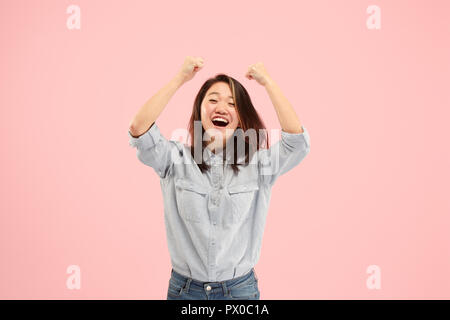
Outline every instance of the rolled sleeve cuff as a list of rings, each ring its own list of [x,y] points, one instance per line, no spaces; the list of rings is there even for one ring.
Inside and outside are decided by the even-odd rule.
[[[159,129],[156,124],[157,123],[153,123],[151,127],[144,133],[138,137],[133,137],[128,129],[129,142],[129,146],[135,147],[139,149],[147,149],[153,146],[159,141],[161,134]]]
[[[306,128],[302,126],[303,132],[301,133],[289,133],[282,130],[281,131],[281,137],[284,143],[286,143],[290,148],[295,149],[309,149],[310,147],[310,138],[309,133]]]

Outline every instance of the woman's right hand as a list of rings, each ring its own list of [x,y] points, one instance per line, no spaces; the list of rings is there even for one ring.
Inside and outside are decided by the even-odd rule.
[[[194,77],[197,72],[203,68],[204,61],[202,57],[197,57],[187,56],[179,72],[180,77],[182,78],[184,82],[186,82],[190,80]]]

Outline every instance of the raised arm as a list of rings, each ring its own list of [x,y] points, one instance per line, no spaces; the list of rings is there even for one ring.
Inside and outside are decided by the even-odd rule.
[[[302,126],[293,107],[283,94],[280,88],[270,76],[262,62],[249,66],[246,77],[250,79],[254,79],[265,88],[272,102],[277,114],[282,130],[288,133],[302,133],[303,131]]]
[[[180,70],[173,79],[162,88],[141,107],[130,123],[129,128],[130,134],[135,137],[137,137],[145,133],[156,120],[167,105],[169,101],[176,91],[186,82],[192,79],[195,75],[203,66],[203,58],[197,57],[187,56]]]
[[[137,149],[137,156],[140,161],[146,165],[152,167],[161,178],[165,178],[169,176],[174,159],[172,153],[177,151],[174,147],[178,147],[178,152],[182,152],[182,148],[177,141],[170,141],[163,136],[155,122],[168,103],[170,99],[181,85],[192,78],[201,67],[202,61],[192,57],[187,57],[180,72],[167,84],[142,106],[129,125],[128,136],[129,134],[129,144]]]
[[[142,106],[137,113],[130,123],[129,129],[130,133],[133,137],[138,137],[145,133],[156,120],[159,116],[177,90],[181,87],[184,82],[182,76],[178,73],[174,78],[161,89]]]
[[[275,109],[282,129],[281,134],[281,139],[268,149],[259,150],[258,157],[262,181],[272,186],[279,177],[297,166],[310,151],[310,141],[309,132],[301,124],[294,109],[282,92],[280,88],[269,75],[263,64],[260,62],[249,67],[246,77],[250,79],[254,79],[266,89]]]
[[[277,114],[282,130],[289,133],[302,133],[303,131],[302,126],[294,109],[290,103],[287,99],[283,94],[279,86],[270,78],[268,78],[267,82],[264,86],[272,102]]]

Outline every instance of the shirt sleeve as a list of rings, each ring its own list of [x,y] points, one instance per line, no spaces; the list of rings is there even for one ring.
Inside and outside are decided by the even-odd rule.
[[[310,137],[306,128],[302,126],[303,132],[301,133],[289,133],[281,130],[281,139],[278,141],[268,149],[260,149],[258,152],[258,157],[259,173],[263,182],[272,186],[278,178],[280,176],[292,169],[299,164],[310,151]]]
[[[153,168],[160,178],[166,178],[170,175],[171,167],[174,163],[173,151],[182,152],[178,147],[177,149],[176,141],[167,140],[161,133],[155,121],[146,132],[137,137],[133,136],[128,130],[129,142],[130,146],[137,148],[137,157],[144,164]]]

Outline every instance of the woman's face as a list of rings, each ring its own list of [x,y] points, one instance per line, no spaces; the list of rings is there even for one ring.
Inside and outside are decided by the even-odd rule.
[[[213,140],[211,137],[216,137],[220,138],[220,134],[221,132],[223,139],[220,145],[219,140],[214,138],[215,141],[207,146],[213,149],[215,147],[222,148],[228,139],[233,135],[234,131],[240,123],[238,114],[229,85],[223,82],[217,82],[209,88],[209,89],[206,93],[201,106],[201,119],[203,127],[210,141]],[[221,122],[218,118],[223,119]]]

